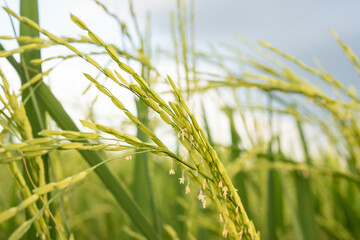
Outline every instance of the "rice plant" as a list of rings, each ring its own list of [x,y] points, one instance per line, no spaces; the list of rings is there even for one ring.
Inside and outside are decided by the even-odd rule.
[[[266,42],[251,43],[239,35],[237,39],[254,51],[252,55],[235,46],[215,46],[207,52],[198,52],[195,45],[194,17],[194,2],[177,1],[177,10],[171,14],[170,23],[173,42],[172,52],[162,51],[176,68],[175,75],[161,73],[152,48],[150,26],[144,34],[140,28],[133,3],[129,1],[130,22],[121,19],[101,2],[95,1],[100,8],[117,22],[122,40],[121,44],[107,43],[87,25],[86,20],[70,14],[70,18],[83,34],[79,37],[55,35],[52,31],[39,26],[37,0],[21,1],[20,15],[7,7],[3,8],[15,24],[20,24],[20,32],[0,37],[1,41],[16,41],[19,47],[5,50],[1,45],[0,57],[6,58],[18,75],[22,87],[14,89],[16,79],[10,79],[4,69],[0,69],[1,83],[1,121],[0,170],[5,180],[1,183],[0,238],[5,239],[220,239],[359,239],[359,169],[360,131],[357,120],[359,116],[359,100],[354,89],[346,86],[323,68],[313,68]],[[65,110],[45,80],[63,62],[76,58],[92,66],[96,74],[85,72],[80,80],[89,84],[83,95],[94,93],[87,119],[74,119]],[[94,113],[94,107],[100,98],[122,117],[120,127],[105,121]],[[211,126],[210,110],[226,119],[221,124],[227,126],[230,145],[216,138],[218,129]],[[359,74],[360,60],[332,29],[335,39]],[[68,54],[42,58],[40,52],[52,48],[61,48]],[[334,93],[325,92],[310,78],[325,84]],[[43,70],[44,63],[53,63],[53,67]],[[233,69],[233,63],[240,65],[241,72]],[[310,132],[317,132],[317,137],[310,136]],[[199,67],[206,62],[210,68]]]

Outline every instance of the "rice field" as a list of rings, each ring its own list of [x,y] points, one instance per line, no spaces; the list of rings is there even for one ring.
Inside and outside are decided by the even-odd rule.
[[[126,21],[101,2],[95,1],[98,7],[116,22],[115,29],[123,40],[118,44],[106,42],[85,20],[69,13],[69,18],[82,34],[78,36],[58,36],[53,29],[46,29],[39,25],[39,7],[36,0],[21,0],[19,12],[4,6],[1,14],[7,14],[19,31],[0,36],[0,58],[6,59],[9,68],[0,66],[1,87],[0,92],[0,141],[0,239],[139,239],[198,239],[202,240],[219,239],[292,239],[307,240],[326,239],[353,240],[360,239],[360,128],[359,124],[360,102],[355,87],[346,85],[321,66],[315,68],[266,41],[252,42],[239,35],[238,39],[246,49],[228,46],[225,53],[216,46],[204,52],[196,49],[194,24],[195,18],[194,1],[177,0],[177,8],[169,14],[172,50],[153,49],[150,21],[145,30],[140,27],[135,5],[130,0],[127,12],[132,19]],[[75,60],[88,65],[90,72],[74,68],[66,72],[86,86],[77,97],[86,117],[80,119],[67,111],[67,107],[54,93],[51,81],[63,64]],[[331,33],[356,73],[360,75],[360,59],[332,28]],[[174,66],[168,72],[162,68],[158,55]],[[59,49],[59,54],[44,58],[42,54],[50,49]],[[5,49],[1,44],[7,41],[17,42],[17,48]],[[76,83],[67,89],[76,88]]]

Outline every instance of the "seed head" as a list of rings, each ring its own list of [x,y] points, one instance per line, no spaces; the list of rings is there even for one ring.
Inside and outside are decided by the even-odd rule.
[[[222,189],[222,193],[224,193],[222,195],[224,199],[226,199],[227,191],[228,193],[228,189],[225,185]]]
[[[178,134],[179,139],[181,137],[184,142],[186,131],[187,133],[187,129],[185,128],[183,129],[181,129]]]
[[[186,194],[190,193],[190,189],[189,185],[187,185],[185,191]]]
[[[180,184],[184,184],[185,181],[185,177],[183,175],[180,179],[179,177],[179,182]]]
[[[203,194],[201,189],[200,187],[200,192],[198,196],[197,195],[197,199],[201,201],[202,203],[203,208],[206,208],[206,195]]]
[[[239,237],[241,240],[243,233],[244,225],[243,225],[240,232],[239,233]]]
[[[185,162],[186,160],[187,162],[187,158],[186,155],[184,151],[181,151],[181,156]]]
[[[203,208],[206,208],[206,200],[202,201],[202,204]]]
[[[225,224],[223,230],[222,234],[224,238],[227,238],[229,232],[228,231],[226,227],[226,226]]]

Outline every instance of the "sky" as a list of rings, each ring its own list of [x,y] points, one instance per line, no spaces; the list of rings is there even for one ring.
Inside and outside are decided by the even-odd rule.
[[[306,61],[310,61],[316,56],[327,66],[338,74],[345,74],[349,69],[342,60],[341,52],[329,30],[331,26],[337,31],[341,38],[353,48],[355,52],[360,52],[360,1],[354,0],[341,1],[335,0],[319,0],[315,1],[309,0],[296,1],[274,0],[226,0],[222,1],[214,0],[195,0],[196,22],[196,37],[198,46],[210,43],[222,42],[236,44],[237,41],[233,34],[238,33],[253,41],[264,40]],[[50,29],[57,33],[67,35],[75,34],[80,32],[76,26],[71,22],[69,16],[70,12],[78,16],[85,21],[104,38],[117,41],[119,36],[114,32],[115,24],[92,0],[39,0],[41,25],[45,28]],[[151,12],[153,27],[153,35],[157,41],[162,44],[161,39],[170,43],[170,12],[176,8],[176,0],[133,0],[135,8],[142,24],[145,20],[145,12]],[[128,18],[127,0],[103,0],[104,4],[124,19]],[[8,18],[2,10],[0,17],[2,28],[0,32],[4,33],[3,27],[8,24]],[[17,11],[18,3],[14,0],[7,0],[9,6]],[[0,1],[3,6],[4,0]]]
[[[355,53],[360,53],[360,1],[354,0],[341,1],[335,0],[320,0],[316,1],[308,0],[296,1],[274,0],[226,0],[222,1],[212,0],[195,0],[195,12],[196,20],[195,29],[197,46],[203,47],[212,44],[226,43],[235,45],[239,45],[239,41],[233,36],[238,33],[254,42],[261,40],[266,41],[288,53],[310,64],[315,57],[333,74],[347,83],[353,83],[358,80],[355,72],[344,56],[330,32],[330,27],[334,28],[345,43],[351,46]],[[91,0],[39,0],[41,26],[61,35],[74,35],[82,33],[70,20],[68,13],[72,13],[84,20],[92,29],[106,40],[116,43],[119,39],[114,21],[110,18]],[[176,0],[133,0],[140,24],[144,26],[146,12],[150,12],[152,21],[152,29],[155,45],[171,47],[170,28],[170,12],[176,8]],[[129,19],[127,0],[103,0],[104,4],[123,19]],[[7,15],[1,10],[0,15],[1,28],[0,34],[7,35],[12,32]],[[18,0],[7,1],[11,9],[18,10]],[[0,4],[4,5],[4,0],[0,0]]]
[[[241,47],[241,43],[236,39],[235,34],[237,33],[254,42],[261,40],[268,42],[312,66],[314,57],[318,59],[326,69],[346,85],[352,84],[358,87],[360,86],[360,80],[354,69],[344,55],[330,32],[330,27],[334,28],[344,42],[350,46],[356,54],[360,55],[360,1],[356,0],[339,1],[335,0],[304,0],[298,1],[286,0],[195,0],[195,20],[196,46],[201,49],[206,49],[209,44],[220,44],[225,43]],[[69,15],[71,13],[79,17],[96,33],[106,41],[115,43],[119,42],[119,36],[115,22],[108,16],[91,0],[39,0],[40,12],[40,25],[58,35],[73,36],[85,33],[71,22]],[[74,116],[81,118],[84,114],[89,104],[81,98],[81,94],[86,85],[86,81],[78,81],[82,76],[82,72],[95,71],[90,66],[71,60],[59,66],[53,73],[51,81],[55,94],[64,104]],[[170,12],[176,9],[176,0],[133,0],[135,9],[143,30],[146,20],[145,16],[148,11],[151,15],[153,45],[168,49],[172,49],[172,44],[170,28]],[[119,15],[122,20],[129,20],[127,0],[103,0],[102,2],[113,12]],[[0,35],[13,35],[7,14],[0,10]],[[9,7],[17,12],[19,7],[18,1],[7,0]],[[8,50],[15,47],[14,43],[0,41]],[[0,58],[0,66],[3,68],[8,66],[4,60]],[[43,52],[43,56],[49,56],[55,52]],[[0,0],[0,4],[4,7],[5,1]]]

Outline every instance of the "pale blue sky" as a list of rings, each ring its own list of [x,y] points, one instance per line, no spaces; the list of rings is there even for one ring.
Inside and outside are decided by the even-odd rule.
[[[233,33],[239,33],[253,41],[264,40],[307,62],[311,62],[314,57],[318,57],[325,67],[338,77],[346,79],[346,83],[354,82],[357,77],[351,66],[345,59],[328,28],[333,27],[344,41],[351,46],[356,53],[360,54],[360,1],[354,0],[343,1],[333,0],[320,0],[316,1],[308,0],[296,1],[274,0],[226,0],[222,1],[214,0],[195,0],[196,18],[196,34],[197,46],[205,46],[209,43],[224,42],[234,44],[239,44]],[[69,12],[74,13],[86,22],[96,32],[106,40],[116,42],[119,38],[115,23],[107,16],[90,0],[39,0],[41,25],[46,29],[50,29],[57,34],[74,35],[82,32],[69,20]],[[154,43],[171,47],[170,31],[169,27],[170,11],[176,8],[176,0],[134,0],[135,7],[140,19],[140,23],[145,21],[144,14],[149,11],[152,15]],[[124,19],[128,19],[127,0],[104,0],[103,2],[113,11]],[[8,18],[2,10],[0,16],[1,27],[0,34],[5,35],[11,33]],[[12,9],[18,10],[18,1],[9,0],[8,3]],[[0,1],[3,6],[4,0]]]

